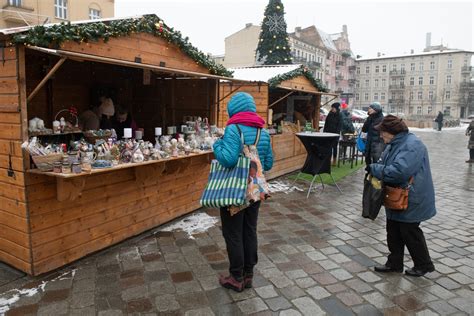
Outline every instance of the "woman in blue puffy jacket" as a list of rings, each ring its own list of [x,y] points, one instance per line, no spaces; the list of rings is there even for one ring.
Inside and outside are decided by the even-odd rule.
[[[258,152],[264,171],[270,170],[273,165],[273,157],[269,133],[263,128],[265,123],[263,119],[257,115],[255,101],[249,93],[238,92],[232,97],[227,106],[227,110],[230,118],[227,124],[223,138],[216,141],[213,148],[215,157],[224,167],[231,168],[236,165],[243,148],[239,128],[243,135],[245,144],[250,145],[255,143],[258,129],[262,129],[259,141],[257,145]],[[220,208],[223,235],[226,243],[230,266],[229,268],[230,276],[220,276],[219,281],[222,286],[240,292],[245,288],[252,288],[253,269],[257,262],[257,223],[260,201],[258,201],[243,210],[232,216],[227,208]]]
[[[380,135],[386,145],[381,157],[381,162],[370,164],[370,173],[378,179],[382,179],[385,184],[395,187],[405,187],[410,183],[409,179],[413,177],[408,196],[408,209],[404,211],[397,211],[386,208],[387,226],[387,242],[390,253],[385,265],[375,267],[376,272],[403,272],[404,247],[406,246],[414,263],[414,267],[404,271],[408,275],[418,277],[435,270],[429,253],[423,233],[420,227],[420,223],[433,217],[436,213],[434,188],[431,173],[427,149],[420,139],[413,134],[408,132],[408,128],[401,118],[388,114],[375,128],[380,131]]]

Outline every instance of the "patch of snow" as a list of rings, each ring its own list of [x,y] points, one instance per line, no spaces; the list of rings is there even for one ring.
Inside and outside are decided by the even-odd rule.
[[[270,193],[272,193],[283,192],[287,194],[297,191],[303,192],[305,190],[301,188],[288,183],[289,182],[279,181],[272,181],[268,183]]]
[[[164,227],[157,230],[158,231],[183,231],[187,233],[190,239],[196,239],[191,235],[198,233],[203,233],[214,226],[218,222],[218,218],[210,216],[203,212],[191,215],[175,223],[170,224]]]
[[[443,127],[441,133],[444,132],[461,131],[465,131],[469,125],[464,123],[459,126],[455,127]],[[435,129],[431,128],[421,128],[409,127],[409,131],[412,132],[432,132],[439,133],[439,131]]]
[[[57,277],[49,281],[42,281],[42,283],[36,287],[31,288],[27,289],[13,289],[6,292],[0,294],[0,315],[5,315],[12,305],[18,301],[23,297],[30,297],[35,295],[38,293],[43,292],[46,286],[49,282],[53,282],[59,280],[71,279],[74,278],[77,269],[73,269],[75,270],[68,271]]]

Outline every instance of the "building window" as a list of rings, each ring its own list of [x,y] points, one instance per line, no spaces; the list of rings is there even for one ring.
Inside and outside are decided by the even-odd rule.
[[[382,68],[382,72],[385,73],[386,73],[386,69],[387,71],[386,66],[387,65],[383,65]]]
[[[368,101],[369,99],[369,94],[367,93],[365,93],[364,97],[365,101]]]
[[[378,101],[378,93],[374,93],[374,100],[377,101]]]
[[[405,64],[401,64],[400,69],[402,73],[404,72],[405,68]]]
[[[447,75],[446,78],[446,82],[447,84],[451,84],[452,78],[452,76],[451,75]]]
[[[379,80],[377,79],[375,79],[374,82],[374,86],[377,87],[378,87]]]
[[[356,84],[356,88],[360,88],[360,85],[358,81]]]
[[[432,106],[428,106],[427,110],[428,108],[428,114],[431,114],[432,112]]]
[[[410,85],[413,86],[414,84],[414,77],[410,77]]]
[[[397,70],[397,65],[395,64],[392,65],[392,70],[395,71]]]
[[[366,66],[366,73],[367,75],[370,71],[370,67],[368,66]]]
[[[357,67],[356,72],[358,74],[360,74],[360,67]]]
[[[431,84],[429,85],[434,85],[434,76],[431,76],[430,79],[429,83]]]
[[[450,116],[450,111],[451,107],[449,106],[447,106],[444,110],[444,115],[449,116]]]
[[[419,66],[419,70],[422,71],[423,71],[424,67],[424,66],[423,62],[420,62]]]
[[[396,78],[392,78],[392,80],[391,84],[395,86],[396,84]]]
[[[423,92],[421,91],[419,91],[417,96],[418,98],[418,100],[422,100],[423,98]]]
[[[397,95],[393,92],[392,91],[391,96],[392,101],[395,100],[396,96]]]
[[[423,85],[423,77],[419,77],[419,85]]]
[[[402,77],[400,79],[400,87],[403,88],[404,86],[404,79],[406,78]]]
[[[58,18],[63,19],[67,19],[67,0],[55,0],[55,5],[54,3],[55,11],[55,17]]]
[[[13,6],[20,7],[22,6],[22,0],[9,0],[8,3],[9,6]]]
[[[368,87],[370,86],[369,81],[370,80],[365,80],[365,86]]]
[[[403,113],[404,111],[403,106],[401,105],[398,106],[398,111],[399,113]]]
[[[415,63],[411,63],[411,69],[410,67],[411,71],[415,71]]]
[[[385,87],[386,85],[386,79],[382,79],[382,87]]]
[[[381,94],[381,100],[385,100],[385,94],[383,91]]]
[[[89,19],[93,20],[100,19],[101,17],[101,11],[99,10],[90,8],[89,11]]]
[[[423,107],[419,106],[417,108],[417,115],[421,115],[422,113],[422,108]]]
[[[429,91],[429,100],[433,100],[434,94],[434,92],[433,91]]]
[[[359,97],[360,99],[358,92],[355,97],[357,102],[358,100],[359,102]]]
[[[452,69],[452,60],[448,60],[447,64],[447,68],[450,69]]]
[[[445,99],[448,100],[450,99],[450,91],[446,91],[445,95]]]
[[[410,92],[409,97],[410,100],[413,100],[414,98],[414,93],[412,92]]]
[[[435,63],[436,62],[432,61],[430,63],[430,70],[434,70],[435,68]]]
[[[375,73],[379,73],[379,66],[377,66],[379,65],[375,66]]]
[[[413,111],[414,107],[413,106],[409,106],[409,114],[413,114]]]

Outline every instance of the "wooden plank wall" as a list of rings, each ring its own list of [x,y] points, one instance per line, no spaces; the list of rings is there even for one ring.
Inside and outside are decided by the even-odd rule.
[[[128,61],[135,62],[135,58],[141,58],[141,63],[146,64],[150,64],[160,66],[160,62],[165,62],[166,67],[203,73],[209,73],[208,69],[198,64],[191,58],[185,54],[176,46],[159,37],[154,36],[146,33],[140,33],[124,37],[116,38],[112,38],[105,44],[101,41],[97,42],[83,43],[67,42],[61,45],[61,49],[64,50],[123,60]]]
[[[33,273],[37,275],[54,269],[94,252],[150,229],[199,208],[199,199],[207,181],[209,169],[209,155],[204,155],[170,162],[161,176],[156,169],[150,169],[150,179],[145,183],[136,178],[133,168],[125,169],[88,177],[81,197],[74,201],[60,202],[56,200],[56,182],[54,178],[38,175],[27,174],[28,194],[27,198],[30,214],[34,268]],[[188,161],[190,165],[182,165],[181,169],[176,169],[182,161]]]
[[[227,104],[230,100],[233,95],[238,92],[247,92],[253,96],[256,104],[257,109],[257,113],[267,122],[268,118],[268,85],[266,84],[251,83],[245,84],[233,93],[229,95],[229,93],[241,85],[242,84],[236,83],[232,84],[226,83],[221,83],[220,85],[219,98],[222,99],[219,104],[218,123],[218,127],[224,127],[228,119]]]
[[[283,87],[291,90],[294,89],[300,91],[316,92],[318,91],[316,87],[314,87],[311,83],[306,77],[302,76],[298,76],[290,80],[284,81],[279,84],[280,87]]]
[[[303,166],[307,155],[304,147],[298,138],[292,133],[283,133],[285,134],[273,135],[271,136],[273,152],[274,154],[274,164],[272,170],[265,176],[269,179],[272,179],[299,169]]]
[[[0,60],[0,260],[28,273],[31,273],[31,263],[30,244],[25,189],[25,177],[23,165],[23,157],[21,148],[22,136],[20,93],[20,83],[19,50],[15,47],[10,48],[6,47],[3,56],[4,60]],[[8,173],[10,158],[14,176],[10,177]]]

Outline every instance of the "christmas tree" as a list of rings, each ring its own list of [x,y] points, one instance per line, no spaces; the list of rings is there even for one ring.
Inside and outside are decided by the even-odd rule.
[[[287,27],[284,17],[284,8],[281,0],[270,0],[270,1],[265,10],[265,15],[262,23],[260,36],[256,52],[256,57],[257,63],[262,63],[267,65],[282,64],[292,64],[292,58],[290,53],[291,49],[288,40],[288,36],[286,31]]]

